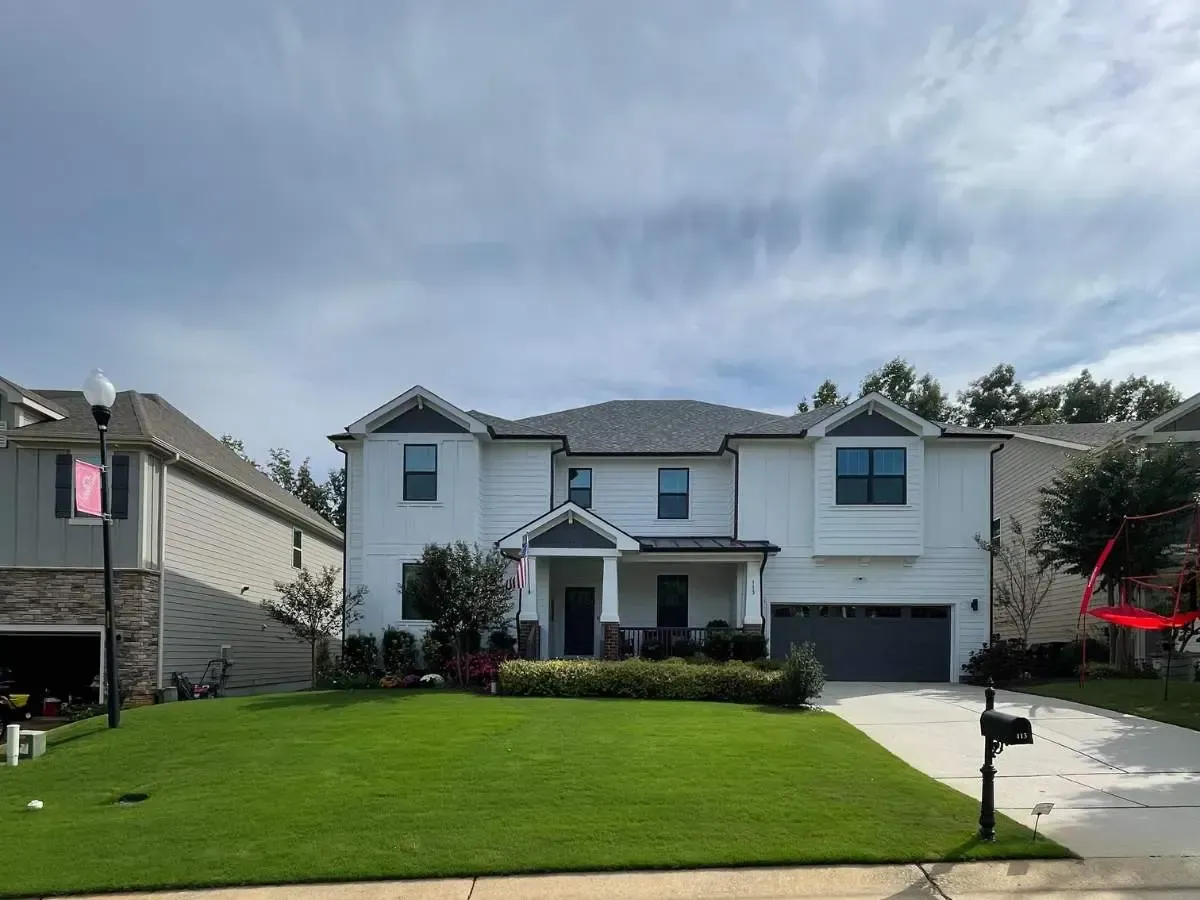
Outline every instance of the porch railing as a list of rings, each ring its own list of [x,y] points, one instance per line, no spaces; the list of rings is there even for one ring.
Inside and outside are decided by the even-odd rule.
[[[623,627],[619,629],[622,658],[641,657],[648,651],[653,655],[670,656],[679,642],[688,642],[702,648],[710,629],[703,627]]]

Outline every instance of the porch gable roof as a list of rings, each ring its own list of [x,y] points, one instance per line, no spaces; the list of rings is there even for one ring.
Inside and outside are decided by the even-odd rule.
[[[501,550],[520,550],[524,537],[528,535],[532,543],[538,535],[543,535],[560,525],[575,522],[612,545],[612,549],[625,552],[637,552],[640,548],[638,540],[589,510],[568,500],[497,540],[495,545]]]

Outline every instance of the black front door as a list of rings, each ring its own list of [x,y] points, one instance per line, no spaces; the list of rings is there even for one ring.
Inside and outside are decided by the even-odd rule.
[[[564,656],[593,656],[595,652],[595,592],[593,587],[577,588],[567,587],[565,591],[564,604]]]

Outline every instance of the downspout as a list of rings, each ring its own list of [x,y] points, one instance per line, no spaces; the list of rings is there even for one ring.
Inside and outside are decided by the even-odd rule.
[[[346,629],[346,608],[345,599],[349,593],[348,562],[348,522],[350,510],[350,488],[348,458],[348,453],[341,444],[335,444],[335,448],[343,455],[343,480],[346,512],[343,533],[343,594],[341,632],[341,648],[339,656],[344,657],[345,649],[344,645]]]
[[[989,554],[988,593],[988,616],[987,645],[991,645],[993,638],[994,612],[994,575],[995,557],[994,552]],[[989,542],[991,538],[990,532],[992,523],[995,519],[995,455],[1005,447],[1003,443],[990,450],[989,467]]]
[[[165,571],[165,549],[167,494],[167,482],[166,473],[169,466],[178,462],[181,457],[176,452],[171,459],[164,458],[159,473],[159,502],[157,527],[159,571],[157,671],[157,687],[161,690],[164,686],[165,628],[165,588],[166,584]]]
[[[764,551],[760,565],[759,576],[760,617],[763,621],[764,636],[766,632],[767,622],[766,613],[764,579],[763,575],[769,555],[768,551]]]
[[[550,454],[549,467],[550,480],[549,487],[549,505],[548,509],[554,509],[554,489],[555,455],[565,452],[565,446],[554,449]]]
[[[737,451],[732,448],[726,448],[728,452],[732,454],[734,458],[733,524],[733,530],[732,535],[735,540],[738,538],[739,530],[739,481],[740,457]]]

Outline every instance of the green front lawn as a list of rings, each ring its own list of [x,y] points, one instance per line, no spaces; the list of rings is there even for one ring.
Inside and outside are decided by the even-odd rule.
[[[115,733],[99,718],[58,730],[47,757],[0,771],[0,843],[8,858],[0,892],[38,894],[111,889],[577,870],[832,862],[870,862],[1065,855],[1064,850],[1003,819],[997,844],[979,845],[973,840],[978,804],[914,770],[830,714],[691,702],[501,698],[435,691],[312,693],[172,704],[129,711]],[[136,807],[115,807],[113,800],[126,791],[151,794]],[[34,798],[45,801],[42,811],[24,810]]]
[[[1015,689],[1023,692],[1061,699],[1117,711],[1193,729],[1200,730],[1200,683],[1176,681],[1170,682],[1168,699],[1163,700],[1164,684],[1161,680],[1107,678],[1089,681],[1080,687],[1077,681],[1047,683],[1028,686],[1022,685]]]

